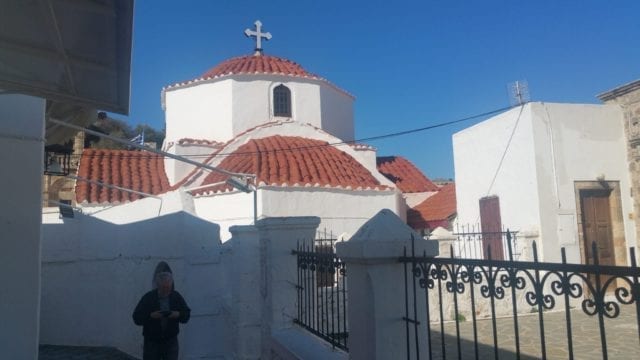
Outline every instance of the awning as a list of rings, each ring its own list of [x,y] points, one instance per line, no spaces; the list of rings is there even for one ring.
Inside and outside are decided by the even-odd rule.
[[[131,48],[132,40],[133,0],[0,0],[0,87],[2,91],[18,92],[90,108],[128,114],[129,109]]]

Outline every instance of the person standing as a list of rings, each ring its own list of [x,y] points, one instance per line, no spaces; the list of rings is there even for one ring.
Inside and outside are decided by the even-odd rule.
[[[177,336],[179,332],[179,323],[187,323],[190,317],[190,310],[181,294],[175,290],[172,271],[167,263],[163,261],[156,266],[153,278],[154,289],[144,294],[136,306],[132,316],[135,324],[143,327],[144,344],[143,349],[143,360],[178,360],[179,346]]]

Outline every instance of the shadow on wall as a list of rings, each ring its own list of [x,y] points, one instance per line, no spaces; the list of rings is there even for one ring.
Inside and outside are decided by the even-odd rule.
[[[159,260],[166,260],[173,269],[177,291],[181,292],[192,309],[192,319],[180,329],[181,357],[217,356],[229,352],[228,321],[224,310],[228,287],[225,260],[221,254],[225,247],[220,241],[219,226],[183,212],[179,212],[139,222],[118,225],[81,214],[72,219],[64,219],[64,224],[44,224],[42,228],[40,340],[42,344],[115,347],[135,356],[140,356],[142,348],[142,329],[133,324],[131,315],[139,298],[152,287],[151,281],[154,268]]]

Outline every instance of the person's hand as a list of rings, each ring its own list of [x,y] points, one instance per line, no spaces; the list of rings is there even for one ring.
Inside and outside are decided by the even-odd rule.
[[[181,314],[177,311],[172,311],[168,318],[171,319],[178,319],[180,315]]]
[[[163,318],[163,315],[161,311],[155,311],[150,314],[150,317],[153,319],[159,319]]]

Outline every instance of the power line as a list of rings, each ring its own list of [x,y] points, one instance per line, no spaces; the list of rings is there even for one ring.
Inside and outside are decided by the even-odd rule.
[[[269,152],[292,151],[326,147],[330,146],[351,145],[363,142],[380,140],[395,137],[421,132],[447,126],[480,118],[486,117],[512,109],[517,106],[509,106],[466,117],[450,121],[413,129],[357,139],[349,141],[344,141],[315,145],[311,145],[278,149],[238,152],[201,154],[189,155],[182,155],[182,157],[189,158],[212,158],[235,155],[254,155]],[[138,156],[121,156],[121,158],[139,158],[153,155],[140,155]],[[99,156],[97,155],[87,155],[90,156]]]

